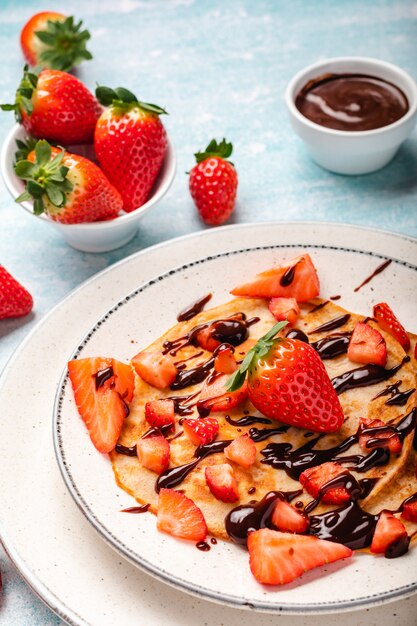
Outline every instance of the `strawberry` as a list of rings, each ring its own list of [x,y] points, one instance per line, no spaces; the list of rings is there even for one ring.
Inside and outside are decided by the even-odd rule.
[[[226,463],[223,464],[213,465],[205,467],[205,474],[206,482],[211,492],[215,498],[223,502],[235,502],[239,500],[239,495],[237,483],[232,469],[230,465]]]
[[[29,72],[25,65],[23,78],[17,90],[15,103],[1,105],[2,110],[14,110],[17,121],[32,135],[58,144],[69,145],[91,143],[93,139],[96,123],[101,113],[101,107],[95,98],[80,80],[68,73],[56,70],[43,70],[37,75],[36,71]]]
[[[308,517],[294,508],[285,500],[278,499],[276,502],[271,519],[272,523],[278,530],[286,532],[297,533],[304,533],[309,526],[309,521]]]
[[[204,541],[207,535],[207,527],[202,512],[193,501],[182,493],[171,489],[162,488],[159,493],[159,497],[157,517],[157,529],[180,538],[197,542]]]
[[[247,374],[247,393],[253,405],[267,417],[294,426],[318,432],[334,432],[340,428],[344,419],[342,407],[319,355],[310,345],[296,339],[275,337],[288,322],[279,322],[248,351],[240,367],[225,384],[228,391],[236,391],[243,385]]]
[[[377,554],[386,552],[388,548],[398,541],[407,537],[407,532],[402,522],[389,511],[382,511],[377,522],[370,550],[372,552]]]
[[[378,303],[373,308],[373,316],[376,320],[381,328],[395,338],[401,345],[405,351],[408,351],[410,347],[410,340],[406,331],[389,306],[385,303]]]
[[[122,196],[125,211],[130,212],[144,204],[148,199],[157,176],[163,163],[167,148],[167,136],[159,116],[167,112],[155,105],[138,101],[135,95],[126,89],[122,88],[111,89],[100,85],[96,90],[97,99],[107,108],[97,122],[94,139],[95,151],[101,168]]]
[[[86,48],[86,43],[91,34],[86,30],[81,30],[82,21],[75,23],[73,17],[67,17],[60,13],[46,11],[35,14],[27,21],[20,34],[20,41],[23,53],[28,63],[32,66],[68,71],[85,60],[90,60],[93,56]]]
[[[392,454],[400,454],[402,447],[402,443],[397,433],[393,427],[379,419],[361,418],[360,420],[359,437],[359,444],[364,452],[369,453],[373,447],[388,448]],[[367,433],[367,429],[371,429],[371,431]],[[371,445],[367,445],[369,441]]]
[[[254,443],[247,434],[245,434],[238,437],[223,450],[226,458],[245,468],[248,468],[253,465],[256,459],[256,447]]]
[[[337,487],[328,489],[321,493],[321,489],[331,480],[339,476],[348,474],[348,471],[339,464],[335,462],[327,462],[320,465],[304,470],[301,474],[299,480],[301,484],[312,497],[316,498],[322,495],[321,499],[323,503],[330,504],[341,504],[350,500],[350,495],[347,489],[343,487]]]
[[[226,384],[229,378],[226,374],[214,378],[214,380],[208,379],[203,386],[197,404],[197,408],[200,415],[206,416],[213,412],[224,412],[229,411],[243,403],[247,398],[247,386],[245,382],[237,391],[227,391]]]
[[[198,418],[196,419],[188,419],[183,421],[182,425],[185,433],[192,443],[197,446],[208,444],[214,441],[219,431],[219,425],[217,420],[213,418],[206,418],[204,419]]]
[[[402,513],[401,515],[404,519],[414,523],[417,523],[417,500],[412,500],[412,498],[409,502],[405,501],[402,508]]]
[[[153,427],[162,428],[160,427],[171,425],[173,426],[175,422],[174,401],[170,399],[161,399],[155,400],[146,403],[145,408],[145,417],[148,423]]]
[[[281,321],[288,320],[290,325],[294,325],[298,318],[300,314],[300,310],[297,302],[295,298],[273,297],[269,302],[269,309],[270,311],[277,321]]]
[[[177,375],[178,371],[171,356],[163,354],[159,352],[143,351],[134,356],[131,362],[138,375],[147,383],[159,389],[163,389],[170,386],[174,381]]]
[[[29,292],[2,266],[0,264],[0,319],[25,316],[33,309],[33,299]]]
[[[139,439],[136,445],[137,455],[140,463],[146,468],[158,474],[160,474],[168,468],[170,460],[170,446],[168,441],[162,436],[150,436]]]
[[[120,434],[128,409],[124,399],[132,396],[133,392],[132,382],[118,362],[113,359],[100,357],[71,360],[68,364],[68,369],[77,408],[88,429],[92,442],[100,452],[107,453],[114,449]],[[115,372],[123,372],[119,377]]]
[[[213,352],[221,345],[221,341],[219,339],[219,324],[222,325],[225,320],[217,320],[207,325],[203,325],[201,328],[197,327],[193,333],[192,343],[208,351]],[[238,321],[242,321],[242,315],[240,312],[229,317],[226,321],[234,320]],[[239,337],[240,341],[244,341],[244,337]],[[234,338],[229,337],[230,342],[232,342]],[[226,341],[226,338],[221,340]]]
[[[352,550],[339,543],[319,539],[313,536],[297,535],[266,529],[262,529],[250,533],[248,537],[248,545],[251,571],[258,582],[265,584],[285,584],[291,582],[307,571],[319,566],[349,557],[353,554]]]
[[[227,160],[232,153],[232,144],[223,139],[219,144],[213,139],[209,144],[204,152],[195,153],[197,163],[192,169],[189,176],[189,189],[201,218],[208,225],[219,225],[228,220],[234,208],[238,183],[237,173],[232,163]]]
[[[228,344],[222,344],[217,351],[215,356],[214,367],[216,372],[226,374],[231,374],[238,368],[234,354],[234,348]]]
[[[366,364],[372,363],[384,367],[387,360],[387,352],[386,343],[380,332],[376,329],[363,322],[358,322],[355,327],[350,340],[347,353],[348,358],[352,361],[357,363]]]
[[[257,275],[250,281],[234,288],[231,293],[236,296],[241,296],[263,298],[275,298],[280,297],[293,298],[298,302],[302,302],[307,301],[318,296],[320,287],[317,273],[309,254],[306,253],[291,260],[280,266],[274,267]]]
[[[71,224],[89,222],[111,219],[117,216],[122,207],[122,202],[120,196],[101,171],[94,163],[83,157],[53,148],[45,140],[40,140],[36,144],[34,152],[30,153],[27,160],[21,160],[15,164],[15,174],[26,182],[26,190],[15,201],[20,202],[34,199],[34,214],[39,215],[44,211],[51,220],[65,224]]]

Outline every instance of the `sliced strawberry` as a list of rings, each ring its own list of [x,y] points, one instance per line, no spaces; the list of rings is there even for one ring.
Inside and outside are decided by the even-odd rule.
[[[371,449],[377,447],[388,448],[392,454],[399,454],[402,448],[402,444],[398,434],[393,427],[379,419],[361,418],[360,420],[359,437],[359,444],[363,451],[369,453]]]
[[[410,340],[406,331],[393,312],[387,303],[378,303],[373,308],[373,316],[376,320],[381,328],[395,338],[401,345],[406,352],[410,347]]]
[[[247,283],[235,287],[231,292],[234,296],[242,296],[264,298],[274,298],[278,297],[295,298],[297,302],[302,302],[307,301],[319,295],[319,281],[317,273],[309,254],[304,254],[285,263],[284,265],[272,268],[259,274]]]
[[[114,378],[115,390],[119,392],[122,398],[129,404],[133,398],[135,383],[134,373],[130,364],[126,364],[112,358],[112,366],[114,374]]]
[[[405,502],[402,508],[402,513],[401,515],[404,519],[414,523],[417,523],[417,500],[410,500],[409,502]]]
[[[159,497],[157,517],[157,529],[180,538],[197,542],[202,541],[206,538],[207,532],[207,526],[202,512],[192,500],[183,494],[175,490],[162,488],[159,493]]]
[[[232,469],[230,465],[226,463],[215,465],[205,467],[205,474],[206,482],[210,490],[214,497],[223,502],[235,502],[239,500],[239,495],[237,482]]]
[[[213,442],[215,439],[219,430],[219,425],[217,420],[213,418],[208,418],[202,419],[198,418],[196,419],[188,419],[183,421],[182,426],[185,433],[194,445],[204,445]]]
[[[275,297],[270,300],[269,305],[269,309],[270,311],[277,321],[281,321],[288,320],[290,325],[294,325],[298,318],[300,314],[300,310],[297,301],[293,298]]]
[[[113,373],[113,359],[100,357],[79,359],[68,362],[69,375],[73,389],[76,404],[80,415],[86,424],[92,441],[96,448],[103,453],[107,453],[114,449],[120,434],[124,420],[128,412],[127,406],[116,387],[117,383],[124,394],[126,388],[119,379],[114,387],[108,384],[109,380],[113,377],[116,382],[117,380]],[[100,372],[107,373],[100,379]],[[99,380],[104,380],[103,385]]]
[[[206,381],[202,388],[197,406],[200,415],[204,416],[208,415],[212,412],[224,412],[229,411],[244,402],[247,398],[247,385],[246,380],[241,387],[236,391],[231,392],[226,390],[225,384],[229,379],[229,375],[222,375],[210,380]]]
[[[220,346],[220,341],[212,337],[212,335],[214,328],[211,324],[209,326],[202,328],[196,335],[195,340],[199,347],[210,352],[214,352],[215,349]]]
[[[171,425],[173,426],[175,422],[174,401],[170,399],[161,399],[155,400],[146,403],[145,408],[145,417],[148,423],[153,427],[162,428],[160,427]]]
[[[385,553],[390,546],[402,538],[407,537],[407,532],[402,522],[390,512],[386,511],[382,511],[379,517],[375,530],[370,550],[374,553]]]
[[[221,344],[217,350],[215,357],[214,367],[216,372],[224,374],[232,374],[236,370],[238,366],[236,360],[234,356],[234,348],[227,344]]]
[[[256,459],[256,448],[255,444],[247,434],[245,434],[238,437],[223,450],[226,458],[245,468],[248,468],[253,465]]]
[[[277,499],[271,520],[273,525],[279,530],[282,531],[296,533],[304,533],[309,526],[309,521],[308,517],[294,508],[285,500]]]
[[[358,322],[355,327],[350,340],[347,353],[348,358],[354,362],[364,364],[372,363],[384,367],[387,360],[387,352],[386,343],[380,332],[367,324],[362,322]]]
[[[339,464],[335,462],[327,462],[320,465],[304,470],[300,476],[299,480],[301,484],[310,495],[314,498],[321,496],[322,503],[333,504],[341,504],[350,500],[350,493],[343,487],[336,487],[321,491],[329,481],[343,474],[348,474],[348,471]]]
[[[170,386],[174,381],[177,375],[178,371],[170,355],[164,355],[159,352],[151,352],[145,351],[139,353],[133,358],[131,362],[137,373],[145,382],[159,389],[163,389]]]
[[[266,529],[262,529],[250,533],[248,537],[248,545],[250,560],[250,566],[252,573],[258,582],[265,584],[285,584],[294,580],[305,572],[319,566],[349,557],[353,554],[352,550],[339,543],[319,539],[313,536],[292,534]]]
[[[168,468],[170,460],[170,446],[168,441],[162,436],[150,436],[139,439],[136,445],[138,460],[146,468],[158,474],[160,474]]]

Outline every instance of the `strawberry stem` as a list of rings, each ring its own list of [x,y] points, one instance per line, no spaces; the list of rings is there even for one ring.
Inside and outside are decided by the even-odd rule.
[[[98,85],[95,94],[99,102],[104,106],[118,108],[116,109],[128,110],[135,107],[138,107],[144,111],[157,115],[168,114],[166,110],[157,105],[140,101],[137,98],[131,91],[122,87],[118,87],[114,89],[104,86]]]
[[[211,157],[219,157],[227,160],[229,156],[231,156],[233,149],[232,143],[227,143],[224,137],[221,142],[217,143],[217,141],[213,138],[204,151],[195,153],[196,162],[199,163]]]
[[[281,340],[275,336],[288,324],[288,321],[283,321],[277,323],[263,336],[257,342],[247,353],[239,368],[228,380],[225,385],[227,391],[236,391],[242,386],[245,380],[247,372],[255,361],[264,356],[268,353],[275,342]]]
[[[58,20],[48,20],[45,30],[35,32],[36,37],[48,48],[40,53],[39,60],[41,66],[63,71],[68,71],[85,60],[90,60],[93,58],[91,53],[86,49],[86,43],[90,38],[90,34],[88,30],[81,30],[82,24],[82,19],[76,24],[72,15],[62,21]]]

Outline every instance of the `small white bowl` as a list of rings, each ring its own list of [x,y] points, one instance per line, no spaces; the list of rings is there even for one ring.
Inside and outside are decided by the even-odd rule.
[[[97,253],[111,251],[124,245],[136,235],[139,226],[139,222],[147,211],[159,202],[167,192],[173,182],[176,170],[176,158],[173,146],[168,137],[168,149],[160,172],[155,183],[149,200],[139,208],[129,213],[124,213],[114,219],[106,221],[68,225],[53,221],[45,215],[36,216],[59,231],[67,243],[74,248],[84,252]],[[13,198],[17,198],[24,190],[24,182],[15,175],[14,169],[16,146],[16,139],[24,140],[27,136],[25,129],[17,124],[8,134],[3,145],[0,160],[1,171],[7,188]],[[33,214],[33,207],[31,202],[24,202],[20,205],[29,212]],[[78,154],[83,154],[83,150],[78,150]]]
[[[383,167],[393,158],[402,142],[409,136],[416,122],[417,110],[417,86],[415,80],[408,74],[397,66],[376,59],[360,57],[340,57],[318,62],[300,71],[290,82],[285,93],[285,100],[289,111],[291,123],[296,133],[304,142],[312,158],[321,166],[333,172],[350,175],[370,173]],[[409,110],[403,117],[391,124],[377,129],[365,131],[344,131],[331,129],[315,123],[304,116],[295,106],[296,96],[309,80],[319,77],[327,73],[358,73],[381,78],[398,86],[406,94],[409,104]]]

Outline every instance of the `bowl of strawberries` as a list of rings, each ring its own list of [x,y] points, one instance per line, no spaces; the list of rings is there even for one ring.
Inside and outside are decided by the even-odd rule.
[[[149,209],[160,201],[173,182],[176,168],[175,152],[160,118],[167,111],[156,105],[139,101],[132,92],[124,88],[97,87],[95,97],[77,77],[64,71],[48,69],[32,70],[25,66],[23,77],[17,90],[15,103],[1,106],[3,110],[13,110],[18,122],[6,137],[1,154],[1,169],[6,186],[12,196],[26,210],[59,230],[67,243],[76,249],[87,252],[106,252],[120,247],[135,237],[140,220]]]

